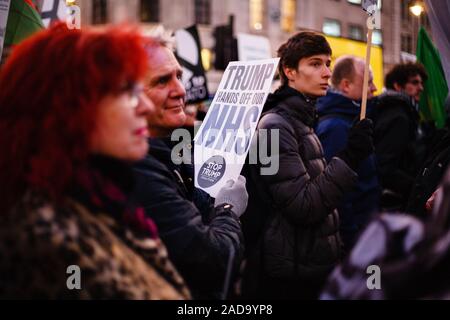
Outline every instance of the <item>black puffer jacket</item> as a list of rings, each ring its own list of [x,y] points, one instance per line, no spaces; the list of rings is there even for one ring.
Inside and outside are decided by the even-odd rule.
[[[249,166],[248,171],[249,180],[248,187],[250,196],[248,209],[242,220],[246,239],[250,244],[249,262],[244,289],[249,296],[256,292],[267,297],[298,298],[313,298],[328,274],[341,257],[341,243],[338,231],[339,217],[335,209],[341,202],[345,193],[349,192],[356,184],[357,176],[340,158],[333,158],[327,166],[320,142],[312,129],[317,118],[314,103],[307,99],[294,89],[283,87],[270,97],[265,107],[265,112],[258,125],[258,130],[267,129],[278,129],[280,138],[279,147],[279,171],[274,175],[261,175],[261,165]],[[258,273],[251,268],[259,269],[259,280],[247,275]],[[273,135],[268,131],[269,141]]]
[[[375,109],[374,124],[374,140],[376,156],[380,180],[383,190],[383,194],[381,202],[382,207],[386,209],[397,210],[403,209],[407,201],[416,176],[424,159],[425,150],[425,146],[420,142],[418,133],[419,115],[415,108],[413,99],[405,94],[392,91],[388,91],[377,98],[378,103]]]

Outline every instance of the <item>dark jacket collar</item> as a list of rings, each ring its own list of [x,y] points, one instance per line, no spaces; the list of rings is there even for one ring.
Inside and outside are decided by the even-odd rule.
[[[360,104],[358,101],[354,101],[346,97],[340,93],[336,91],[328,90],[327,95],[317,100],[317,109],[320,116],[328,114],[343,114],[351,116],[356,116],[360,111]]]
[[[417,112],[419,111],[419,105],[415,100],[415,99],[404,92],[400,92],[392,90],[386,90],[386,91],[382,93],[379,97],[380,101],[382,99],[390,99],[399,101],[403,102],[404,105],[406,105],[411,108]]]
[[[276,90],[273,94],[270,94],[263,110],[264,113],[271,112],[281,111],[296,119],[301,121],[308,126],[314,127],[318,117],[315,106],[316,100],[304,95],[300,92],[290,87],[285,85]]]
[[[341,92],[331,89],[327,93],[327,95],[318,99],[316,105],[317,110],[320,117],[327,115],[334,114],[340,114],[345,116],[354,117],[358,116],[361,111],[361,101],[356,101],[344,96]],[[370,119],[373,114],[374,107],[376,102],[376,98],[372,98],[367,101],[367,109],[366,114]]]
[[[170,138],[171,137],[159,137],[157,138],[150,138],[148,139],[149,147],[149,151],[148,153],[153,156],[161,162],[167,165],[167,164],[172,163],[171,156],[171,151],[173,144],[173,143]]]
[[[380,111],[386,108],[391,108],[394,106],[399,106],[404,109],[411,118],[418,122],[420,118],[419,113],[419,106],[415,99],[403,92],[399,92],[392,90],[386,90],[384,93],[377,97],[377,107]]]

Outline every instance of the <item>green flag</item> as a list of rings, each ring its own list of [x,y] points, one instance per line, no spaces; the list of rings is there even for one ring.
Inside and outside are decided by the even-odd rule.
[[[44,28],[41,18],[34,4],[31,0],[11,0],[10,8],[7,23],[5,38],[5,47],[17,44],[35,32]]]
[[[429,77],[424,86],[424,91],[421,97],[420,104],[420,111],[423,117],[427,120],[433,120],[438,128],[442,128],[445,124],[446,118],[446,113],[444,107],[444,103],[448,94],[448,88],[439,53],[427,33],[422,26],[419,33],[416,57],[425,67],[428,73]]]

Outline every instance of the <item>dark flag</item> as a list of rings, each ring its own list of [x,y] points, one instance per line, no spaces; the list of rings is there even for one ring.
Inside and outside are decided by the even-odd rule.
[[[186,103],[196,103],[204,101],[209,98],[209,94],[207,86],[207,81],[201,57],[201,46],[197,28],[195,25],[188,28],[177,30],[175,34],[177,46],[176,55],[178,60],[183,68],[183,79],[182,79],[186,89]]]

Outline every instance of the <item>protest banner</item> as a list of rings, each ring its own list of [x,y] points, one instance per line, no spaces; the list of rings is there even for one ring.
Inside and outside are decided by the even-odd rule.
[[[235,181],[239,176],[243,166],[265,102],[271,89],[272,81],[280,59],[274,59],[258,60],[246,62],[231,62],[225,71],[207,115],[195,138],[194,160],[195,174],[195,186],[215,197],[220,189],[231,179]]]
[[[0,62],[1,60],[3,50],[3,46],[6,32],[6,28],[9,10],[10,0],[0,0]]]
[[[197,28],[195,25],[188,28],[175,31],[175,37],[177,45],[176,55],[183,69],[183,76],[182,81],[186,89],[186,104],[202,102],[209,98],[209,94],[207,84],[207,80],[203,66],[201,56],[201,46]]]

